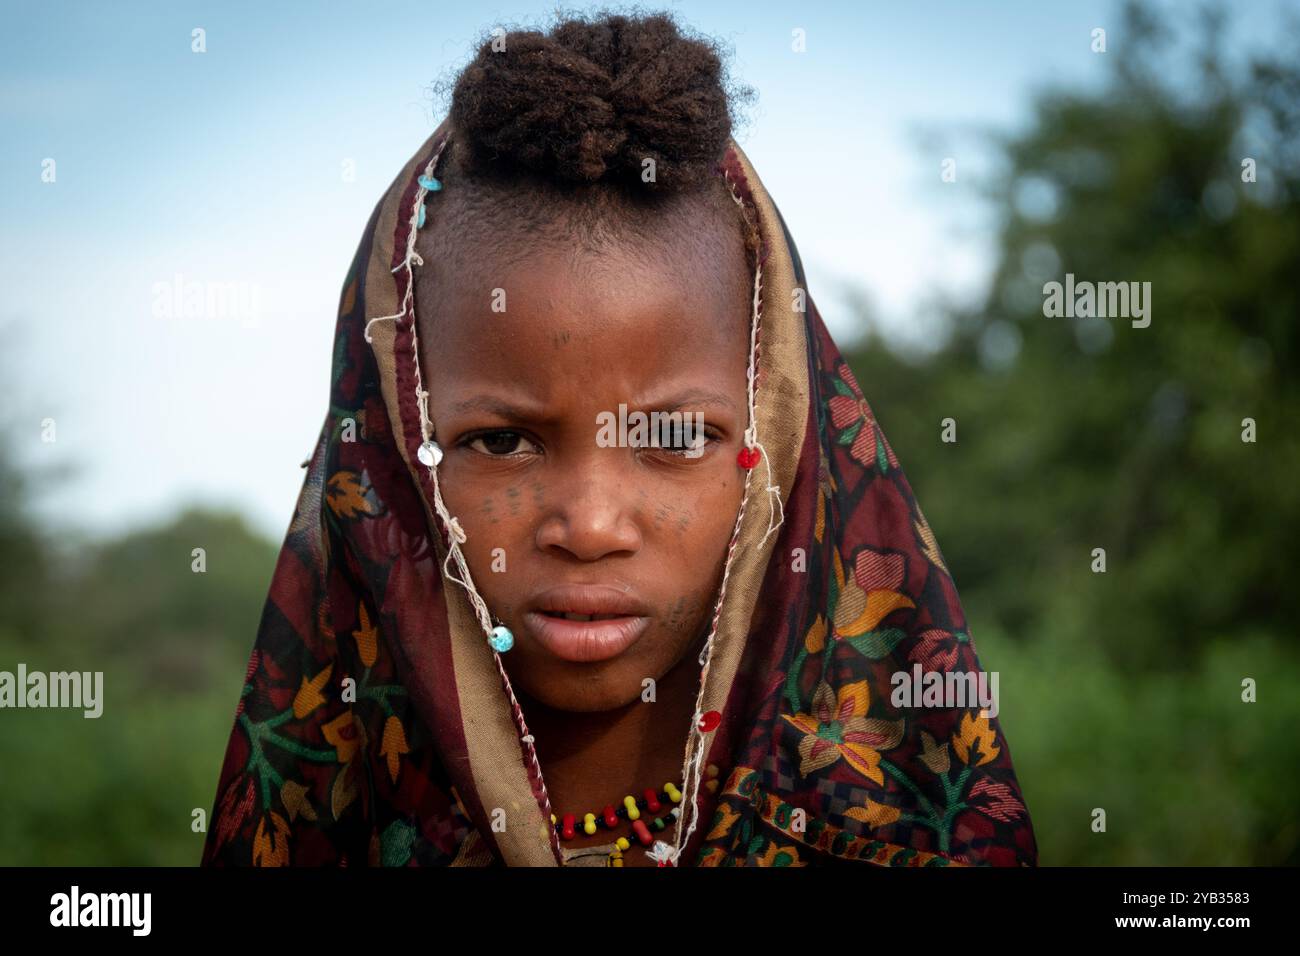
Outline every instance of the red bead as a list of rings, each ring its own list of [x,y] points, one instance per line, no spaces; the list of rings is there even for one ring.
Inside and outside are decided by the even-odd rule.
[[[737,461],[741,468],[748,469],[754,468],[758,463],[760,459],[760,451],[756,448],[742,448],[737,456]]]
[[[659,813],[661,809],[661,805],[658,801],[656,791],[652,789],[645,789],[644,794],[647,803],[646,810],[653,814]]]
[[[605,826],[612,829],[618,825],[618,819],[613,805],[607,805],[603,811],[603,819]]]
[[[575,835],[575,819],[573,814],[564,814],[562,822],[562,835],[564,839],[573,839]]]
[[[644,846],[650,846],[652,842],[652,838],[651,834],[643,820],[638,820],[632,822],[632,828],[639,842]]]
[[[719,711],[714,710],[704,713],[701,717],[699,724],[700,730],[704,733],[709,733],[716,729],[721,723],[721,715]]]

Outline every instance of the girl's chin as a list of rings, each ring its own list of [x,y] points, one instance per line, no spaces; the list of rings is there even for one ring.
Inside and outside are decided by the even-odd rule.
[[[641,678],[624,676],[616,679],[612,674],[593,680],[546,673],[536,682],[515,681],[516,688],[528,697],[554,710],[578,713],[592,713],[615,710],[640,702],[643,689]]]

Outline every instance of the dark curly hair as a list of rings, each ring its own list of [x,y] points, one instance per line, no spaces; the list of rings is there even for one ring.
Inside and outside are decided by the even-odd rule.
[[[537,240],[562,239],[593,250],[615,236],[662,240],[664,225],[678,209],[706,210],[739,235],[751,270],[759,247],[757,229],[734,202],[717,169],[735,124],[734,106],[752,98],[753,90],[729,83],[723,53],[715,41],[687,34],[668,13],[630,15],[602,11],[559,19],[547,32],[525,29],[485,34],[474,58],[453,81],[439,85],[444,95],[450,88],[452,142],[439,167],[448,188],[438,197],[433,234],[473,241],[481,251],[510,257]],[[700,236],[687,236],[684,242],[702,245]],[[720,260],[716,246],[703,259]],[[442,254],[457,256],[450,242]]]
[[[529,171],[567,183],[625,183],[636,189],[675,190],[703,184],[724,152],[733,123],[721,56],[710,42],[685,36],[671,17],[661,13],[638,18],[608,14],[597,20],[566,19],[546,34],[521,30],[486,41],[455,83],[450,114],[455,129],[464,137],[474,170]],[[652,182],[641,182],[645,160],[653,160],[658,174]]]

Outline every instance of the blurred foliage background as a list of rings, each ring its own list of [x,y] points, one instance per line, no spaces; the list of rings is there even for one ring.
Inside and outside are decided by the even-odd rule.
[[[998,223],[999,257],[986,299],[973,310],[949,309],[941,342],[920,358],[896,355],[878,334],[846,356],[914,486],[958,584],[983,667],[1002,672],[1002,719],[1046,864],[1231,864],[1300,863],[1300,663],[1296,533],[1300,528],[1300,384],[1297,380],[1300,247],[1300,56],[1227,66],[1219,49],[1221,15],[1205,11],[1199,45],[1182,49],[1136,6],[1127,8],[1126,35],[1143,53],[1123,57],[1111,86],[1092,94],[1053,90],[1037,98],[1029,127],[1000,141],[1001,169],[987,192]],[[1136,329],[1126,319],[1044,318],[1044,282],[1150,280],[1152,324]],[[1107,833],[1091,833],[1088,816],[1096,806],[1107,809]],[[957,442],[940,442],[940,421],[956,419]],[[1258,681],[1258,702],[1240,700],[1245,677]],[[1093,548],[1106,549],[1106,573],[1092,572]],[[1242,442],[1244,418],[1256,420],[1257,442]],[[1245,158],[1257,163],[1257,182],[1242,182]]]
[[[1143,53],[1125,56],[1105,90],[1047,90],[1035,100],[1028,125],[995,141],[1001,164],[984,197],[997,222],[998,259],[986,300],[973,308],[948,308],[930,349],[899,355],[882,332],[872,332],[845,353],[911,479],[958,583],[983,667],[1001,672],[1001,715],[1046,864],[1295,864],[1300,862],[1300,649],[1297,644],[1300,502],[1296,325],[1300,255],[1300,56],[1227,64],[1218,48],[1219,14],[1205,13],[1200,46],[1176,50],[1156,22],[1129,6],[1126,41]],[[0,456],[0,668],[106,670],[106,719],[85,720],[60,711],[6,711],[0,719],[0,864],[195,864],[204,838],[189,826],[193,808],[211,811],[218,771],[278,546],[250,532],[238,515],[198,510],[111,541],[56,541],[29,517],[30,476]],[[1044,318],[1042,285],[1069,272],[1080,281],[1151,281],[1152,324],[1137,330],[1126,320]],[[191,549],[206,548],[207,574],[191,573]],[[1258,702],[1241,702],[1242,679],[1258,681]],[[940,441],[941,420],[957,421],[957,442]],[[1089,827],[1096,807],[1108,812],[1105,834]],[[1244,418],[1257,422],[1258,441],[1242,442]],[[1242,160],[1257,161],[1257,182],[1243,182]],[[1106,573],[1090,570],[1097,547],[1106,549]]]

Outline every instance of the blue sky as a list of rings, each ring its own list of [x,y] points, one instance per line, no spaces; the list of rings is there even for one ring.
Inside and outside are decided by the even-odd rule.
[[[0,43],[0,257],[6,295],[0,307],[12,451],[26,467],[73,467],[75,476],[42,489],[38,505],[51,522],[105,533],[163,518],[188,501],[235,506],[275,538],[285,529],[327,403],[331,336],[341,282],[371,209],[394,175],[442,117],[431,88],[470,58],[476,37],[493,26],[537,22],[551,8],[540,4],[449,5],[328,3],[5,3]],[[991,256],[991,230],[974,201],[989,163],[977,133],[1015,127],[1043,84],[1098,85],[1125,51],[1118,8],[1111,2],[721,3],[665,2],[686,24],[733,47],[732,74],[759,94],[737,136],[788,222],[808,269],[810,290],[842,344],[856,332],[844,290],[860,288],[891,335],[924,342],[935,297],[977,295]],[[256,314],[167,315],[167,289],[197,280],[255,298]],[[1252,4],[1233,41],[1267,38],[1286,2]],[[941,185],[938,164],[948,155],[957,158],[958,183]],[[1108,53],[1090,51],[1093,28],[1108,29]],[[41,442],[41,422],[54,418],[57,441]],[[806,30],[806,53],[791,50],[793,29]],[[206,53],[191,51],[193,29],[205,30]],[[1159,5],[1188,18],[1189,3]],[[41,181],[50,158],[56,179]]]

